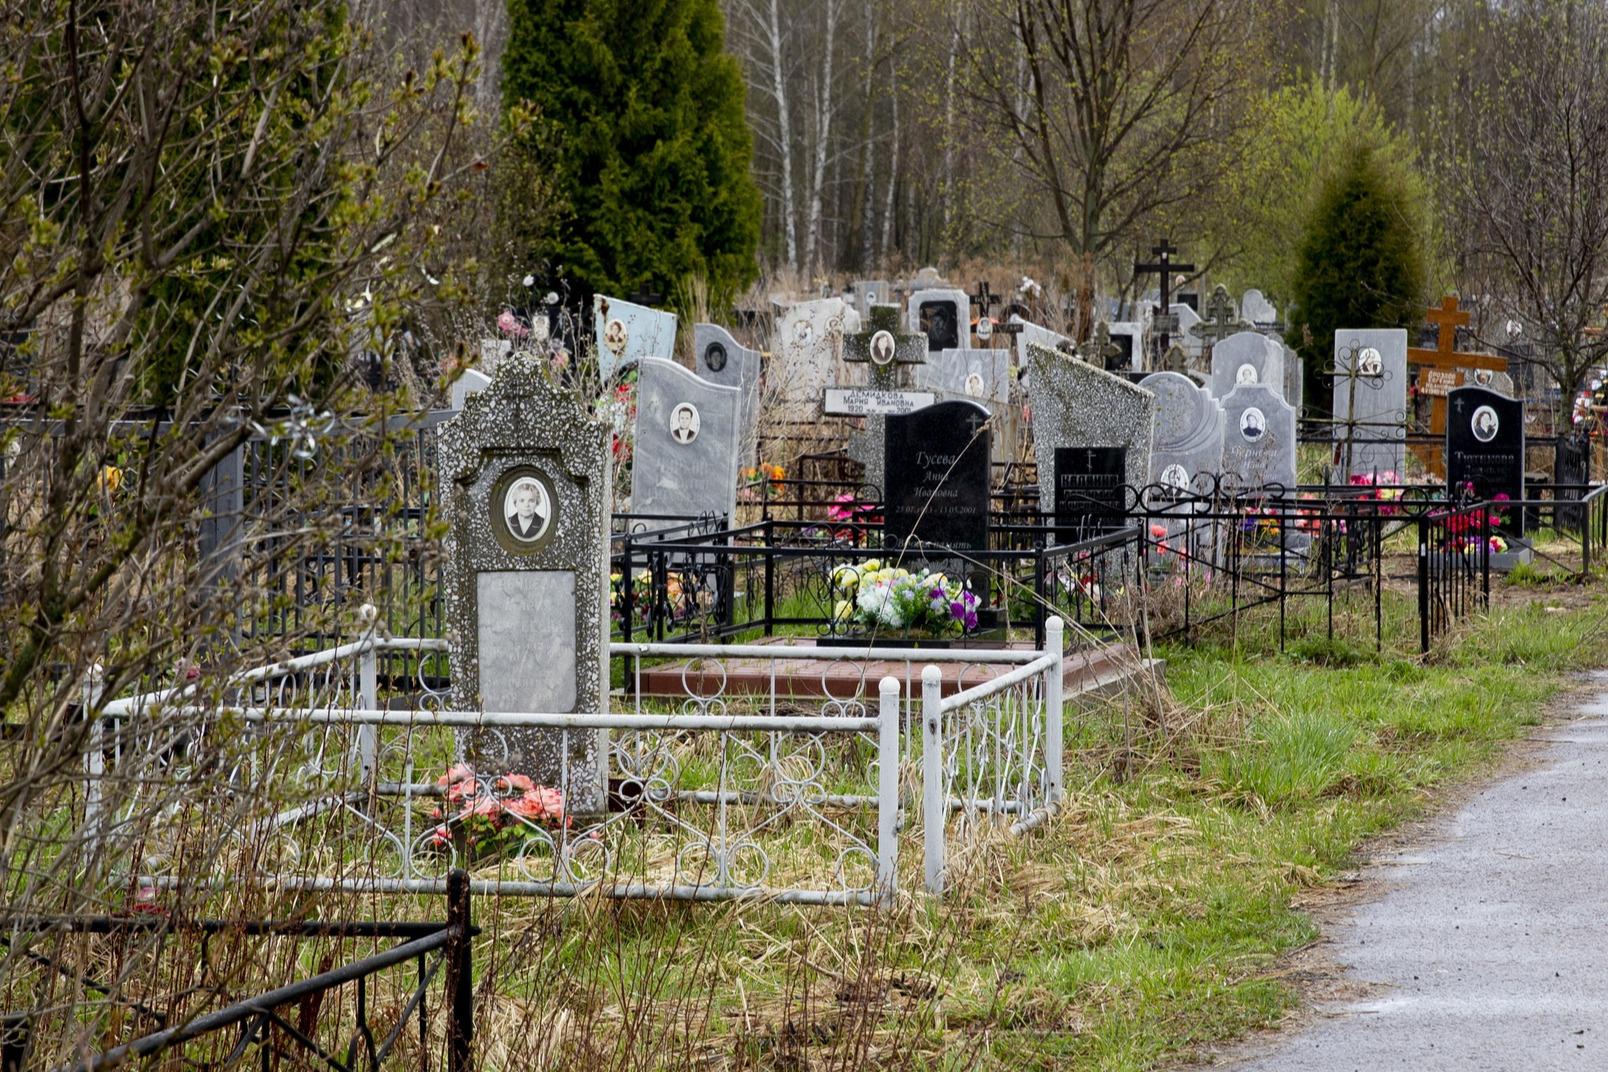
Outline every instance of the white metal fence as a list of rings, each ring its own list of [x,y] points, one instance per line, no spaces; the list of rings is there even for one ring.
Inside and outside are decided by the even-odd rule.
[[[819,648],[800,645],[610,645],[630,683],[674,659],[680,688],[656,697],[632,687],[616,693],[629,710],[588,713],[496,713],[449,710],[438,687],[444,642],[367,636],[354,642],[238,675],[208,690],[198,683],[99,704],[106,749],[94,751],[88,775],[88,811],[109,827],[168,792],[179,802],[187,784],[262,802],[239,813],[240,873],[286,889],[439,893],[452,866],[468,866],[477,892],[530,896],[603,895],[700,900],[763,898],[810,904],[871,904],[890,900],[898,890],[901,841],[920,847],[927,890],[941,893],[954,865],[951,843],[989,833],[1020,833],[1042,822],[1061,797],[1062,625],[1054,619],[1043,651]],[[552,786],[527,786],[496,766],[499,734],[513,728],[566,734],[608,730],[609,809],[597,815],[572,814],[549,794],[567,795],[569,770]],[[149,886],[209,880],[156,837],[133,864]],[[825,667],[820,687],[800,694],[788,665],[803,660]],[[481,771],[456,770],[465,731],[475,731]],[[880,677],[871,696],[870,661],[903,669]],[[747,675],[748,691],[727,687],[738,672]],[[753,690],[757,666],[768,684]]]

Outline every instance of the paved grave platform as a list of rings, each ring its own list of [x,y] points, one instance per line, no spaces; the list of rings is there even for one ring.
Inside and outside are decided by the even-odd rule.
[[[642,693],[656,696],[715,695],[769,695],[773,677],[778,698],[868,697],[874,703],[878,682],[886,675],[900,680],[902,696],[920,696],[922,662],[877,658],[877,649],[859,649],[857,660],[792,658],[775,661],[751,658],[689,659],[642,669]],[[1142,660],[1133,648],[1124,644],[1070,653],[1064,659],[1063,694],[1066,699],[1113,686],[1139,670],[1160,667],[1155,661]],[[936,663],[942,673],[942,689],[945,696],[982,684],[1014,669],[1017,664],[969,664],[948,662]],[[758,642],[766,645],[814,643],[807,638],[778,638]],[[1015,641],[1004,646],[1012,650],[1033,651],[1030,641]]]

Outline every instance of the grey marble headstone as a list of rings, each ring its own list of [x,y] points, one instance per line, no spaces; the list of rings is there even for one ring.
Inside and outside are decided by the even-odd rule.
[[[1463,380],[1464,385],[1481,386],[1513,398],[1517,397],[1513,379],[1509,373],[1485,369],[1476,369],[1465,372]]]
[[[970,301],[966,291],[953,288],[917,289],[911,293],[905,310],[907,331],[927,334],[929,352],[962,348],[970,344]]]
[[[1035,458],[1039,474],[1041,510],[1049,514],[1055,512],[1055,481],[1042,475],[1055,473],[1055,449],[1066,447],[1118,447],[1126,449],[1124,483],[1135,488],[1142,486],[1149,473],[1155,410],[1155,395],[1119,376],[1039,345],[1030,343],[1028,388],[1032,399]]]
[[[853,284],[854,306],[863,320],[868,316],[872,305],[879,304],[893,303],[895,300],[889,280],[856,280]]]
[[[1225,486],[1251,490],[1273,485],[1292,490],[1296,487],[1296,413],[1273,387],[1263,383],[1238,385],[1221,402],[1226,414],[1222,468]]]
[[[1180,490],[1191,489],[1199,493],[1210,492],[1213,475],[1221,470],[1226,416],[1221,404],[1186,375],[1164,371],[1151,374],[1140,381],[1139,386],[1154,393],[1156,403],[1155,430],[1149,469],[1148,482]]]
[[[598,294],[593,297],[594,331],[601,379],[606,383],[619,365],[647,357],[671,358],[674,353],[677,319],[675,314],[633,303],[625,300]]]
[[[1354,475],[1394,472],[1399,480],[1404,478],[1407,413],[1407,368],[1408,332],[1404,329],[1339,329],[1334,337],[1333,436],[1337,446],[1338,475],[1342,483]]]
[[[977,402],[1003,404],[1010,399],[1009,351],[989,349],[952,349],[928,355],[926,363],[914,367],[916,387],[934,390],[947,396],[970,399]]]
[[[488,388],[492,382],[491,377],[476,369],[465,369],[452,383],[450,389],[450,408],[461,411],[467,398]]]
[[[533,354],[514,354],[505,359],[487,390],[468,396],[460,413],[440,427],[439,454],[448,526],[442,550],[453,708],[470,712],[607,712],[607,572],[610,466],[609,429],[574,398],[550,384]],[[607,740],[603,731],[516,730],[459,732],[463,756],[484,773],[524,772],[539,783],[564,789],[571,810],[584,814],[603,810],[606,785]],[[520,506],[534,507],[525,521]]]
[[[1284,398],[1295,408],[1299,420],[1304,408],[1304,360],[1291,348],[1280,339],[1272,338],[1280,346],[1283,356],[1284,378]]]
[[[743,392],[743,407],[739,428],[740,456],[745,463],[752,460],[755,452],[763,356],[760,352],[740,345],[724,327],[700,322],[694,326],[695,368],[698,375],[707,382],[736,388]]]
[[[1176,302],[1171,305],[1169,310],[1177,320],[1177,330],[1172,333],[1170,342],[1180,345],[1192,363],[1198,362],[1203,351],[1203,341],[1191,330],[1203,320],[1198,312],[1187,304]]]
[[[1282,397],[1284,390],[1283,348],[1281,344],[1255,331],[1241,331],[1218,342],[1212,347],[1210,388],[1214,396],[1222,400],[1239,384],[1261,384],[1269,387]]]
[[[1244,292],[1240,304],[1240,314],[1243,319],[1255,325],[1273,324],[1279,320],[1277,310],[1259,289],[1252,288]]]
[[[1020,324],[1022,329],[1015,337],[1016,360],[1019,368],[1028,368],[1028,344],[1034,344],[1053,350],[1058,350],[1063,343],[1070,344],[1071,340],[1066,336],[1024,319],[1014,313],[1009,319],[1009,323]]]
[[[632,514],[689,517],[719,515],[734,519],[739,462],[739,429],[744,403],[741,390],[704,381],[672,361],[647,357],[640,362],[632,472]],[[679,521],[644,521],[645,530],[675,526]]]
[[[831,381],[841,353],[846,307],[841,298],[828,298],[792,304],[783,310],[777,320],[773,352],[774,374],[781,387],[780,393],[786,404],[786,418],[793,420],[807,421],[815,418],[822,389]]]

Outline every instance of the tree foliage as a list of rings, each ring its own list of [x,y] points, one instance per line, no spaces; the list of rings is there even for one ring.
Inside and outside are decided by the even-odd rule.
[[[742,79],[735,60],[724,53],[724,23],[717,0],[510,0],[510,37],[503,59],[503,96],[508,110],[530,104],[540,116],[541,143],[531,142],[530,154],[551,169],[563,212],[544,251],[554,270],[583,293],[604,290],[626,294],[643,285],[669,295],[689,277],[702,276],[718,305],[754,277],[761,199],[750,175],[752,143],[744,111]]]
[[[1331,359],[1334,331],[1348,327],[1410,327],[1420,322],[1424,307],[1426,278],[1421,225],[1411,196],[1402,179],[1377,163],[1375,152],[1366,146],[1348,146],[1340,163],[1322,185],[1312,207],[1301,243],[1293,284],[1290,338],[1314,376]]]

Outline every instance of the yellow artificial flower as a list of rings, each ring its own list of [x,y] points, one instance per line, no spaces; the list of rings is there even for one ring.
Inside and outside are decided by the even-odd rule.
[[[97,486],[99,491],[110,494],[117,492],[123,480],[123,471],[118,467],[111,465],[105,465],[99,473],[97,479]]]

